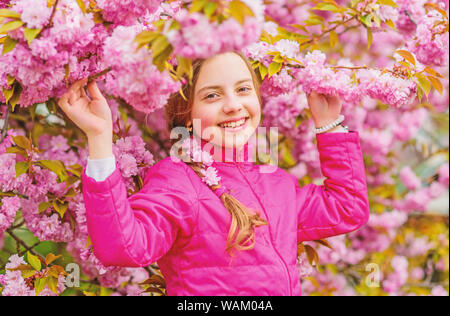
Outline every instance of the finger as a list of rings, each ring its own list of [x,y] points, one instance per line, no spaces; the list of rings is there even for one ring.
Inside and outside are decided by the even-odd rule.
[[[78,80],[72,84],[69,88],[69,91],[73,91],[78,90],[80,86],[85,85],[87,81],[87,78],[83,78],[83,79]]]
[[[87,87],[88,87],[88,91],[92,99],[97,100],[103,100],[104,98],[103,94],[101,92],[98,87],[96,83],[96,81],[93,81],[89,83]]]
[[[312,101],[322,101],[322,102],[327,99],[325,97],[324,95],[319,93],[315,91],[311,91],[311,92],[308,97],[309,100]]]
[[[57,103],[60,108],[66,113],[69,111],[70,105],[68,102],[68,98],[67,94],[64,94],[58,101]]]
[[[68,90],[74,93],[76,98],[78,98],[82,96],[81,90],[86,83],[87,82],[87,78],[83,78],[75,82]]]
[[[85,90],[84,86],[80,88],[82,97],[86,98],[90,101],[91,101]]]
[[[75,104],[75,103],[79,98],[74,91],[70,91],[69,93],[69,97],[68,100],[72,106],[73,105]]]

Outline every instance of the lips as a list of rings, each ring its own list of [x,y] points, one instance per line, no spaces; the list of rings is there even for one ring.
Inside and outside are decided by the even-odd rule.
[[[224,121],[219,123],[218,125],[222,124],[235,122],[239,121],[243,119],[247,119],[248,117],[248,116],[246,117],[242,117],[234,119]]]
[[[233,127],[231,126],[226,126],[220,125],[218,126],[226,132],[236,133],[241,131],[247,128],[247,127],[249,123],[250,118],[246,118],[240,121],[241,123],[243,120],[243,123],[238,126]]]

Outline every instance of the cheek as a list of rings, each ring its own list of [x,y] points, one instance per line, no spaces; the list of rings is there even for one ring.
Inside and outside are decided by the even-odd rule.
[[[256,100],[253,101],[255,102],[252,102],[251,106],[249,106],[248,110],[252,116],[253,118],[252,122],[253,121],[255,125],[259,125],[261,118],[261,106],[257,97],[256,96]]]
[[[192,116],[195,119],[200,119],[201,125],[202,130],[210,126],[216,126],[216,124],[218,116],[213,106],[209,107],[211,108],[200,107],[202,108],[193,109]]]

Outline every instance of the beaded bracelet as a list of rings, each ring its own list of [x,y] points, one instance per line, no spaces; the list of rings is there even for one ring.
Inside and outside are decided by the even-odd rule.
[[[340,115],[338,119],[331,123],[325,126],[319,128],[315,128],[314,130],[316,134],[323,133],[339,125],[343,122],[345,118],[344,115]],[[344,128],[346,128],[345,126]]]

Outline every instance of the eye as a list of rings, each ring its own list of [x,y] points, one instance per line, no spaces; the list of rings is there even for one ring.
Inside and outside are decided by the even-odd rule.
[[[247,86],[246,86],[239,88],[238,91],[241,92],[247,92],[251,91],[251,88]]]
[[[214,99],[214,96],[218,96],[219,95],[215,93],[211,93],[207,95],[204,99]]]

